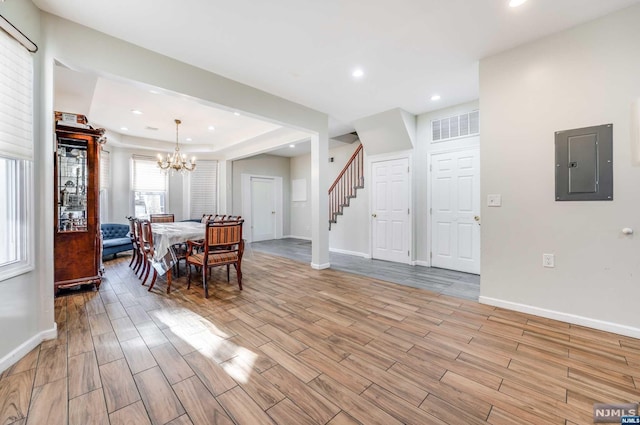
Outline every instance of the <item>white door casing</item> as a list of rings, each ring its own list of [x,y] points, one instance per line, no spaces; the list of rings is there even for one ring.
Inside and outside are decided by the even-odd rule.
[[[480,169],[479,148],[468,149],[432,154],[430,162],[431,200],[431,266],[471,273],[480,274]]]
[[[243,238],[248,242],[271,239],[279,239],[283,237],[283,178],[278,176],[270,176],[241,174],[242,216],[245,222],[243,232]]]
[[[411,222],[410,217],[410,210],[409,157],[371,162],[372,222],[372,258],[396,262],[411,263],[410,248],[411,244],[410,229]]]
[[[276,212],[274,182],[273,178],[267,178],[251,177],[251,225],[252,241],[270,240],[275,239],[275,216]]]

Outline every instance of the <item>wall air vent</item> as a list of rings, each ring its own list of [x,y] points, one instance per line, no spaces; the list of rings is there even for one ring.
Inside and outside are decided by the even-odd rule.
[[[479,111],[476,110],[469,113],[444,118],[432,121],[432,142],[437,142],[475,135],[479,134]]]

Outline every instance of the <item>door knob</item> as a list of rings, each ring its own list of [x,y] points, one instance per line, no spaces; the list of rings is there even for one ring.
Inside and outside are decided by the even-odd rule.
[[[375,218],[377,217],[377,214],[373,213],[375,214],[372,214],[372,217]]]
[[[272,211],[271,214],[275,214],[275,211]]]
[[[474,215],[474,220],[477,222],[481,221],[480,220],[480,216],[476,215],[475,217]]]

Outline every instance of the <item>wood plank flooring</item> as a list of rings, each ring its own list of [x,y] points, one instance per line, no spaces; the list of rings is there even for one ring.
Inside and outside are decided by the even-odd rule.
[[[334,252],[329,253],[331,268],[400,284],[411,287],[425,289],[438,293],[471,300],[478,300],[480,292],[480,276],[478,275],[443,269],[411,265],[367,258]],[[311,241],[294,238],[277,239],[255,242],[246,245],[245,254],[250,256],[255,251],[281,256],[302,262],[307,266],[311,261]]]
[[[300,263],[254,250],[244,263],[243,291],[238,290],[233,270],[229,284],[223,269],[213,271],[209,299],[204,300],[199,280],[187,291],[185,276],[175,279],[170,296],[161,278],[149,293],[129,268],[127,256],[106,263],[106,278],[99,291],[71,291],[55,299],[55,315],[59,331],[58,339],[45,342],[0,375],[0,424],[54,425],[61,424],[362,424],[591,424],[593,403],[619,403],[640,401],[640,340],[478,304],[477,302],[330,269],[318,271]]]

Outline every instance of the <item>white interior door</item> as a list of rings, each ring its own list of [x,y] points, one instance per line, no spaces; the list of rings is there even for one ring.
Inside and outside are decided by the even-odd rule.
[[[435,154],[431,156],[431,266],[478,274],[480,273],[480,191],[479,148],[467,150]]]
[[[409,190],[409,158],[402,158],[393,160],[376,162],[372,163],[371,171],[372,179],[372,258],[405,263],[410,263],[410,250]]]
[[[276,238],[276,218],[275,187],[274,180],[269,178],[251,177],[250,185],[251,195],[251,223],[252,241],[270,240]]]

